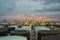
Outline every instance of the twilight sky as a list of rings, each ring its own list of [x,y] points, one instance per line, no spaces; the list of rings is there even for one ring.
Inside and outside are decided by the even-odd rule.
[[[44,16],[51,17],[60,18],[60,0],[0,0],[0,17],[3,17],[8,16],[6,17],[11,16],[22,15],[26,15],[30,16],[33,15]]]

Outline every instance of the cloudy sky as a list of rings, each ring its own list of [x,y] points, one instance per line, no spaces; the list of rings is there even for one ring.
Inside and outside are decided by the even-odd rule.
[[[44,16],[58,18],[60,18],[60,0],[0,0],[0,17],[11,16],[12,14],[12,16],[16,15],[14,16],[19,15],[25,15],[29,16],[33,15]]]

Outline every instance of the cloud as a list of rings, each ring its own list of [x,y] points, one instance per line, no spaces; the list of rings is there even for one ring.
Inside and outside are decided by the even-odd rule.
[[[2,15],[6,15],[13,11],[16,6],[15,5],[14,0],[0,0],[0,17]]]
[[[55,17],[59,17],[60,13],[59,15],[60,11],[60,0],[0,0],[0,16],[3,15],[3,16],[8,15],[38,15],[42,16]]]
[[[56,3],[60,3],[60,0],[43,0],[45,4],[49,4]]]
[[[50,11],[57,11],[55,12],[60,11],[60,3],[56,3],[58,4],[54,4],[48,5],[42,8],[42,10],[40,9],[35,10],[35,12],[39,12]]]

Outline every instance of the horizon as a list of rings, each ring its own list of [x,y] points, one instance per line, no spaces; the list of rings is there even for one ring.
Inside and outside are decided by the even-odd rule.
[[[14,20],[12,21],[16,20],[16,21],[20,20],[18,21],[23,20],[27,20],[25,21],[29,20],[27,21],[31,20],[42,21],[42,20],[47,21],[54,21],[58,22],[59,21],[60,23],[60,20],[57,18],[48,17],[44,16],[38,16],[34,15],[30,16],[20,15],[15,15],[13,16],[12,14],[11,16],[7,16],[0,18],[0,20]]]

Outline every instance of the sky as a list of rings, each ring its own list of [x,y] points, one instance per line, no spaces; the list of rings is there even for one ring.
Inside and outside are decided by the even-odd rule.
[[[43,16],[55,18],[60,18],[60,0],[0,0],[0,19],[2,17],[3,18],[7,18],[9,16],[15,16],[22,15],[31,16],[32,15]]]

